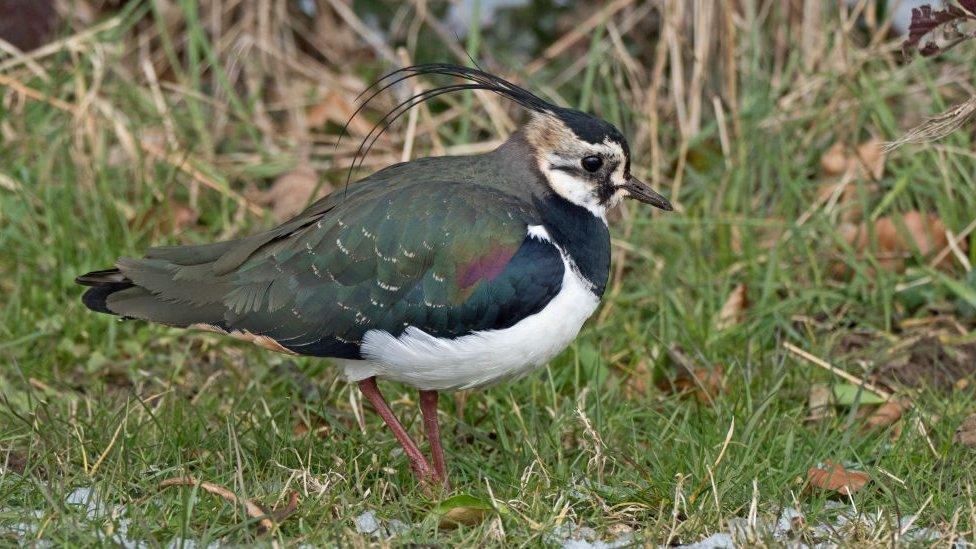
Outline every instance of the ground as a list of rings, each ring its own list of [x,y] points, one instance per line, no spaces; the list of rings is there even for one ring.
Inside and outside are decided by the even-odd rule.
[[[504,50],[505,37],[469,33],[446,54],[410,33],[437,26],[406,6],[398,31],[380,34],[337,2],[289,22],[313,38],[297,41],[278,9],[262,24],[226,6],[224,26],[214,24],[213,3],[152,1],[78,15],[58,43],[30,59],[4,53],[0,63],[0,541],[82,545],[97,543],[338,545],[407,544],[538,546],[583,542],[675,544],[734,536],[744,543],[825,542],[871,545],[975,541],[974,455],[963,421],[973,411],[975,290],[971,272],[975,158],[968,127],[937,143],[909,145],[882,156],[878,144],[969,96],[974,66],[965,45],[940,58],[907,62],[898,54],[898,42],[862,11],[824,12],[816,20],[776,2],[762,12],[705,9],[709,33],[694,30],[679,1],[659,15],[653,3],[617,2],[563,11],[520,36],[549,36],[518,54]],[[451,494],[431,496],[417,489],[396,441],[328,361],[286,357],[205,333],[188,333],[89,313],[72,278],[154,245],[222,240],[271,226],[291,208],[284,199],[342,187],[354,147],[393,99],[383,98],[335,149],[337,133],[361,87],[399,58],[467,62],[463,49],[526,86],[614,121],[631,137],[636,172],[673,199],[679,211],[661,214],[630,205],[612,219],[615,267],[604,303],[573,345],[546,367],[517,382],[442,399],[441,418],[454,487]],[[458,96],[393,127],[369,154],[365,172],[410,156],[489,149],[520,113],[490,96]],[[417,395],[401,385],[382,384],[395,411],[420,438]],[[279,511],[271,530],[207,486]],[[445,498],[467,493],[457,508],[477,517],[459,529],[440,528]],[[888,397],[898,403],[894,421],[870,420]],[[322,31],[325,17],[344,22],[334,34]],[[160,489],[162,480],[185,477],[188,485]]]

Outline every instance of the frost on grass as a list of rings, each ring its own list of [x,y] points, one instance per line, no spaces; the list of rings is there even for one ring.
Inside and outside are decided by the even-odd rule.
[[[561,524],[546,535],[544,539],[548,545],[553,545],[568,549],[612,549],[632,546],[635,541],[634,531],[626,531],[609,540],[600,539],[596,530],[590,527],[577,525],[574,521],[568,521]]]
[[[717,549],[734,548],[734,540],[730,533],[716,533],[698,542],[681,546],[688,549]]]
[[[98,492],[89,486],[82,486],[71,491],[64,501],[68,508],[81,513],[90,533],[94,535],[103,545],[128,549],[147,549],[152,546],[149,542],[132,538],[129,532],[131,520],[124,516],[126,509],[124,505],[111,505],[105,502]],[[17,510],[18,515],[22,517],[22,521],[12,524],[0,525],[0,538],[9,535],[21,542],[34,547],[54,547],[49,540],[35,538],[47,513],[41,509],[31,511]],[[214,549],[220,545],[216,541],[204,546],[194,539],[175,537],[164,547],[175,549]],[[111,519],[111,527],[106,531],[106,519]],[[0,509],[3,513],[8,510]]]
[[[384,520],[377,517],[375,510],[367,510],[353,519],[354,525],[358,533],[371,535],[375,537],[392,537],[406,532],[409,528],[407,524],[397,519]]]
[[[380,524],[376,516],[375,511],[369,510],[356,517],[354,521],[357,532],[365,534],[372,534],[378,531],[380,527]]]
[[[81,506],[85,507],[86,517],[90,520],[94,519],[108,511],[105,507],[96,493],[89,487],[79,487],[72,491],[65,500],[66,505]]]
[[[913,544],[918,543],[927,544],[939,541],[942,537],[941,533],[930,528],[915,525],[916,516],[910,515],[901,519],[895,532],[891,531],[891,523],[881,510],[866,514],[860,514],[840,502],[828,502],[828,507],[840,511],[834,520],[811,524],[806,524],[804,515],[794,507],[785,508],[774,522],[757,519],[754,524],[743,518],[733,518],[726,522],[726,531],[714,533],[697,542],[679,546],[688,549],[718,549],[751,546],[771,541],[796,549],[816,548],[821,549],[840,547],[852,541],[855,536],[861,541],[885,542],[895,537],[903,543]],[[957,540],[956,547],[966,547],[970,545]]]

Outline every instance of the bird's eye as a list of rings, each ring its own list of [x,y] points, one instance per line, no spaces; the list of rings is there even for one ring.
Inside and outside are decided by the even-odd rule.
[[[603,163],[603,159],[599,156],[594,155],[582,158],[581,163],[582,167],[587,171],[592,173],[598,171],[602,167]]]

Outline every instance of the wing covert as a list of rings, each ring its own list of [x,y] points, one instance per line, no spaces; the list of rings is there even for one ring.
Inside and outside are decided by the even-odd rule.
[[[337,204],[318,220],[256,251],[236,269],[226,274],[231,290],[225,295],[225,329],[269,337],[292,351],[305,355],[359,358],[359,346],[366,331],[379,328],[396,336],[412,325],[438,337],[456,337],[473,331],[504,328],[542,309],[562,287],[563,263],[559,251],[550,243],[527,235],[528,226],[540,223],[534,211],[521,201],[484,186],[447,182],[424,182],[390,188],[387,193],[371,194],[366,199]]]

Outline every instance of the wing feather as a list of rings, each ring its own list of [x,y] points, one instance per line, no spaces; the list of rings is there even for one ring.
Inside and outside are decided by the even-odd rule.
[[[406,184],[367,185],[343,199],[336,197],[314,204],[296,218],[269,232],[228,243],[181,248],[155,248],[143,259],[123,259],[117,264],[122,274],[136,286],[107,301],[109,309],[117,314],[187,326],[203,322],[229,332],[251,334],[265,343],[268,338],[299,354],[357,358],[364,333],[378,328],[398,337],[409,325],[439,337],[454,337],[475,331],[508,327],[521,318],[540,310],[560,290],[564,266],[559,251],[550,243],[527,237],[527,227],[541,222],[536,211],[516,198],[478,184],[443,181],[423,181]]]

